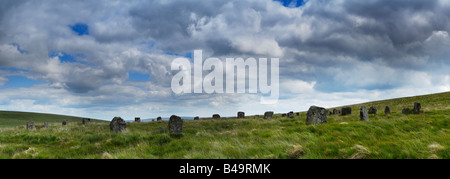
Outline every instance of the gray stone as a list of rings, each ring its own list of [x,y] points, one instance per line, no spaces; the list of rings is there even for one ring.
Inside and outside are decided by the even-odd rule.
[[[199,116],[196,116],[195,118],[194,116],[194,120],[200,120]]]
[[[168,125],[169,129],[169,133],[172,134],[182,134],[183,120],[179,117],[180,116],[172,115],[169,120],[169,124]]]
[[[339,113],[337,109],[333,109],[333,115],[338,115]]]
[[[221,118],[219,114],[213,114],[212,118],[215,119],[220,119]]]
[[[110,131],[113,132],[117,133],[121,133],[126,131],[126,122],[120,117],[114,117],[112,121],[110,123]]]
[[[44,128],[48,128],[48,122],[46,120],[44,123]]]
[[[420,114],[421,110],[421,104],[419,103],[414,103],[414,107],[413,112],[415,114]]]
[[[83,126],[84,125],[89,124],[91,120],[88,118],[83,118],[82,121]]]
[[[26,128],[28,130],[35,130],[36,128],[35,123],[32,121],[28,121],[26,125],[27,125]]]
[[[298,112],[295,114],[298,116],[301,114]]]
[[[409,108],[405,108],[402,110],[402,114],[408,115],[412,113],[412,112]]]
[[[157,117],[157,121],[162,121],[162,117]]]
[[[68,123],[67,119],[66,121],[65,119],[62,123],[62,126],[66,126]]]
[[[292,111],[287,114],[288,118],[294,118],[294,112]]]
[[[368,114],[372,114],[376,115],[377,113],[377,109],[373,106],[371,106],[368,111]]]
[[[265,112],[264,117],[264,119],[272,119],[273,117],[274,112],[272,111],[267,111],[269,112]]]
[[[243,112],[238,112],[237,114],[237,118],[245,118],[245,113]]]
[[[342,111],[342,114],[343,116],[352,114],[352,108],[350,107],[343,107],[341,113]]]
[[[366,106],[362,106],[360,110],[360,120],[363,121],[369,121],[369,117],[368,112]]]
[[[141,121],[140,117],[135,117],[135,122],[141,122]]]
[[[322,124],[327,123],[327,110],[324,108],[315,106],[311,106],[307,112],[306,125],[318,125]]]
[[[283,112],[282,117],[286,117],[288,115],[284,113]]]
[[[384,110],[385,114],[391,114],[390,108],[391,107],[387,106],[385,108],[385,112]]]

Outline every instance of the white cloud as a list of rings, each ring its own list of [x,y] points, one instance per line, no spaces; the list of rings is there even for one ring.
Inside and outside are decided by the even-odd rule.
[[[272,39],[267,39],[259,37],[246,36],[242,36],[232,41],[232,46],[241,51],[245,53],[252,53],[258,55],[265,55],[269,57],[283,57],[283,53],[280,47],[276,41]]]
[[[314,92],[314,87],[316,83],[315,81],[313,82],[307,82],[300,80],[284,80],[286,81],[282,81],[280,85],[281,89],[281,92],[287,92],[295,94],[299,94],[310,93]]]
[[[0,87],[5,85],[9,80],[7,78],[3,77],[0,76]]]

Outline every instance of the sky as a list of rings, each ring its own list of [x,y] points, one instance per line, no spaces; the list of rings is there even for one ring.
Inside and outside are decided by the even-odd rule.
[[[224,116],[235,116],[238,111],[245,111],[246,115],[263,114],[266,110],[281,113],[292,111],[305,111],[312,105],[332,107],[378,100],[450,91],[450,36],[450,0],[369,0],[365,1],[357,0],[190,0],[95,0],[1,0],[0,5],[0,110],[24,111],[61,114],[110,120],[117,115],[131,121],[134,117],[149,118],[172,115],[209,117],[213,114]],[[174,94],[171,89],[171,80],[177,72],[170,69],[173,59],[180,57],[192,58],[193,51],[201,49],[205,58],[216,57],[222,60],[229,57],[279,58],[280,84],[280,98],[277,104],[260,104],[260,94]]]

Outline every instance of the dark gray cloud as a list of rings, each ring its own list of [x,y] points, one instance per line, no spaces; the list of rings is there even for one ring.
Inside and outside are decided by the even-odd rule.
[[[299,73],[285,74],[287,76],[293,76],[310,81],[317,81],[316,89],[323,91],[344,91],[364,89],[377,89],[382,90],[396,88],[410,83],[410,75],[411,71],[433,73],[435,69],[445,68],[442,64],[449,64],[447,52],[441,47],[448,43],[449,20],[448,5],[443,5],[443,1],[381,1],[310,1],[304,10],[299,22],[305,23],[307,28],[299,36],[293,35],[282,38],[277,42],[283,47],[294,49],[307,53],[293,54],[289,57],[297,60],[287,64],[291,66],[297,66],[302,64],[311,65],[318,70]],[[359,82],[362,86],[349,82],[357,78],[351,76],[366,76],[363,71],[354,71],[358,68],[364,69],[363,63],[371,63],[374,71],[379,73],[366,72],[374,76],[367,76],[366,81],[374,81],[370,83]],[[381,78],[383,71],[391,68],[396,70],[395,76],[387,78]],[[337,74],[345,74],[353,71],[353,75],[348,74],[346,78],[336,79]],[[438,41],[438,45],[434,44],[434,40]]]
[[[362,60],[372,60],[376,58],[383,58],[395,65],[401,66],[405,65],[404,63],[398,64],[394,62],[410,55],[417,57],[427,55],[424,51],[425,46],[424,41],[430,37],[435,31],[449,31],[447,23],[449,20],[448,7],[444,7],[437,1],[386,1],[382,0],[365,2],[357,1],[345,1],[341,4],[338,3],[329,8],[323,6],[330,2],[318,1],[311,2],[311,8],[306,9],[304,15],[314,17],[320,24],[313,23],[313,27],[317,29],[326,28],[327,30],[318,33],[306,43],[300,43],[300,45],[310,51],[316,51],[335,54],[341,54],[355,56]],[[332,8],[337,10],[329,10]]]

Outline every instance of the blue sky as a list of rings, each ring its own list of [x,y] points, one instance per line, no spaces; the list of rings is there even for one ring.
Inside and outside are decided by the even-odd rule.
[[[306,2],[303,0],[275,0],[281,2],[283,6],[288,7],[298,7],[303,6]]]
[[[129,74],[129,79],[132,81],[144,82],[149,81],[150,77],[150,75],[148,74],[146,74],[134,71],[130,71]]]
[[[22,76],[7,76],[8,82],[0,88],[26,88],[30,87],[34,85],[40,84],[44,84],[46,83],[45,81],[29,79],[29,78]]]
[[[73,63],[77,62],[77,57],[81,57],[85,56],[81,54],[71,55],[64,52],[50,52],[49,55],[50,58],[58,57],[61,62],[66,62]]]
[[[165,52],[166,55],[174,56],[179,57],[185,57],[191,59],[193,58],[193,52],[186,52],[184,55],[170,52]]]
[[[77,23],[75,24],[70,26],[70,27],[74,33],[75,31],[75,33],[80,36],[85,35],[89,35],[89,28],[87,24],[81,23]]]
[[[22,54],[24,54],[29,53],[27,51],[22,49],[19,44],[14,43],[10,44],[17,47],[17,51]]]
[[[424,1],[420,0],[400,1],[383,0],[363,1],[345,0],[341,1],[249,0],[213,1],[207,0],[181,1],[131,1],[119,0],[112,4],[108,0],[86,1],[70,0],[56,3],[52,0],[0,1],[0,110],[43,112],[89,117],[110,120],[117,115],[130,120],[139,115],[143,119],[176,114],[182,116],[210,116],[217,113],[223,116],[233,116],[238,111],[244,111],[248,114],[262,114],[266,111],[282,112],[307,110],[311,105],[331,107],[377,100],[449,91],[450,87],[449,60],[450,2],[439,0]],[[174,58],[185,57],[192,59],[194,50],[203,50],[203,58],[216,57],[223,60],[229,57],[280,58],[280,99],[277,105],[264,105],[259,102],[261,94],[206,94],[176,95],[171,90],[171,79],[178,72],[170,70]]]

